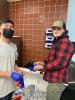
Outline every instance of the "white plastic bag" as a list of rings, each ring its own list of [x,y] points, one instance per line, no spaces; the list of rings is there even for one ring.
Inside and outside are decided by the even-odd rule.
[[[23,90],[20,90],[18,89],[18,90],[15,90],[14,94],[13,94],[13,100],[46,100],[46,92],[44,92],[40,90],[35,85],[31,85],[26,88],[26,89]],[[15,98],[16,98],[16,99]],[[17,99],[18,98],[18,99]]]
[[[34,85],[31,85],[25,89],[24,92],[24,96],[23,94],[24,100],[46,100],[46,92],[44,92],[40,90]]]

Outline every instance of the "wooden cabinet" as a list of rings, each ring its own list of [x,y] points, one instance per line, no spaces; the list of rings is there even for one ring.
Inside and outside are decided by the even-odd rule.
[[[18,53],[18,58],[17,62],[18,66],[21,66],[21,58],[20,60],[21,52],[21,37],[17,36],[13,36],[12,41],[13,42],[17,45]]]
[[[9,3],[5,0],[0,0],[0,20],[4,19],[9,18]]]

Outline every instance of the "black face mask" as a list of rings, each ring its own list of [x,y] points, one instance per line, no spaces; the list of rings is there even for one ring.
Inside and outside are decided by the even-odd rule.
[[[4,29],[3,32],[4,37],[8,38],[8,39],[12,38],[12,37],[14,33],[14,31],[10,29]]]

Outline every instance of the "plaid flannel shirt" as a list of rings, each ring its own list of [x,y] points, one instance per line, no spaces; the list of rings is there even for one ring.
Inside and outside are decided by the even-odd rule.
[[[58,39],[58,41],[54,42],[52,48],[50,50],[48,58],[45,60],[46,63],[44,67],[45,67],[45,69],[44,78],[43,76],[44,80],[45,80],[52,83],[67,83],[69,78],[68,76],[68,72],[67,68],[74,52],[74,46],[69,40],[67,37],[63,37],[63,38]]]

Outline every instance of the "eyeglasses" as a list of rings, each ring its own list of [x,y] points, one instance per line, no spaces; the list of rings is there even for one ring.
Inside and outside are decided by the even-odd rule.
[[[52,30],[56,30],[60,31],[62,29],[59,27],[53,27]]]

